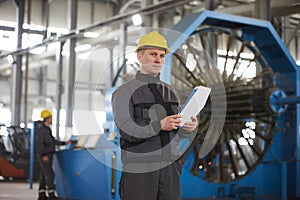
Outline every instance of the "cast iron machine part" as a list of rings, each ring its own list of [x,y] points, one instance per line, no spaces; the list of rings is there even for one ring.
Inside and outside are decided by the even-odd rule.
[[[180,94],[182,103],[184,102],[188,94],[195,86],[202,85],[210,87],[217,97],[221,92],[218,86],[223,83],[226,96],[226,116],[223,127],[219,138],[212,150],[204,157],[199,155],[199,151],[204,141],[211,122],[212,108],[212,101],[209,100],[206,106],[200,113],[199,124],[197,135],[189,149],[183,155],[184,160],[194,160],[190,168],[190,173],[209,182],[220,183],[226,183],[240,179],[255,169],[264,159],[273,141],[273,138],[278,128],[278,121],[277,117],[288,109],[288,105],[296,104],[300,102],[300,97],[295,96],[295,92],[290,88],[281,89],[280,74],[274,71],[258,46],[253,36],[247,34],[238,28],[229,28],[218,26],[212,23],[214,25],[203,25],[198,27],[181,46],[174,52],[172,60],[172,83]]]

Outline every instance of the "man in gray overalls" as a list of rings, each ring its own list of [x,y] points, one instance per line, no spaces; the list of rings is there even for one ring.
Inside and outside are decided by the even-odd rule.
[[[165,38],[157,32],[151,32],[142,36],[136,49],[138,59],[141,66],[134,79],[131,80],[119,87],[112,95],[112,106],[114,119],[121,135],[120,139],[122,162],[122,174],[119,186],[119,193],[122,200],[176,200],[180,199],[180,177],[182,168],[181,163],[177,161],[180,156],[180,148],[179,143],[182,137],[188,137],[192,135],[198,124],[196,116],[191,117],[191,121],[181,125],[181,115],[178,114],[179,108],[179,101],[174,89],[166,83],[160,80],[160,72],[163,66],[165,60],[165,56],[169,51]]]
[[[43,123],[36,129],[36,154],[38,161],[40,165],[40,172],[39,189],[39,193],[38,200],[46,200],[44,199],[54,200],[58,199],[55,194],[54,176],[53,163],[53,155],[55,152],[55,145],[65,145],[71,143],[71,140],[66,142],[57,140],[52,136],[52,132],[50,127],[52,124],[52,115],[50,111],[46,109],[41,112],[41,118],[43,119]],[[49,193],[47,197],[46,191]]]

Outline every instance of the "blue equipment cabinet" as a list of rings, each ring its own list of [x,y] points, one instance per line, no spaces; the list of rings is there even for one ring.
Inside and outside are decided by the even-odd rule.
[[[58,152],[55,157],[54,163],[56,178],[55,176],[57,192],[60,197],[71,199],[94,200],[100,199],[115,200],[120,199],[118,193],[118,184],[120,177],[120,170],[121,165],[120,160],[120,150],[110,140],[109,142],[104,134],[100,139],[98,147],[94,149],[62,150]]]

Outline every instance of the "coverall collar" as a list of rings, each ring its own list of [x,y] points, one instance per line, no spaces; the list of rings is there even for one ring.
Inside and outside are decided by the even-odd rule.
[[[140,81],[151,83],[156,83],[160,81],[160,73],[156,76],[155,76],[148,74],[142,74],[139,70],[136,74],[136,79]]]

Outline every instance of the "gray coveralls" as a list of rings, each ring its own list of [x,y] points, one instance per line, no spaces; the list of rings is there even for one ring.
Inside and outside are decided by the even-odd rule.
[[[67,143],[65,142],[56,140],[52,135],[52,133],[51,129],[43,124],[41,124],[36,130],[36,153],[38,161],[40,165],[40,172],[39,189],[39,193],[44,193],[48,190],[48,194],[54,194],[55,190],[54,180],[53,161],[53,155],[55,152],[55,145],[64,145]],[[44,156],[47,155],[49,159],[49,162],[43,162],[42,157]]]
[[[187,133],[181,129],[169,131],[161,131],[160,120],[169,115],[177,114],[179,110],[179,102],[174,90],[170,85],[160,81],[159,76],[155,77],[137,72],[135,79],[128,82],[119,87],[112,95],[112,106],[114,119],[120,133],[120,141],[123,169],[121,179],[119,185],[119,193],[122,200],[175,200],[180,199],[180,178],[182,167],[178,160],[180,153],[179,140]]]

